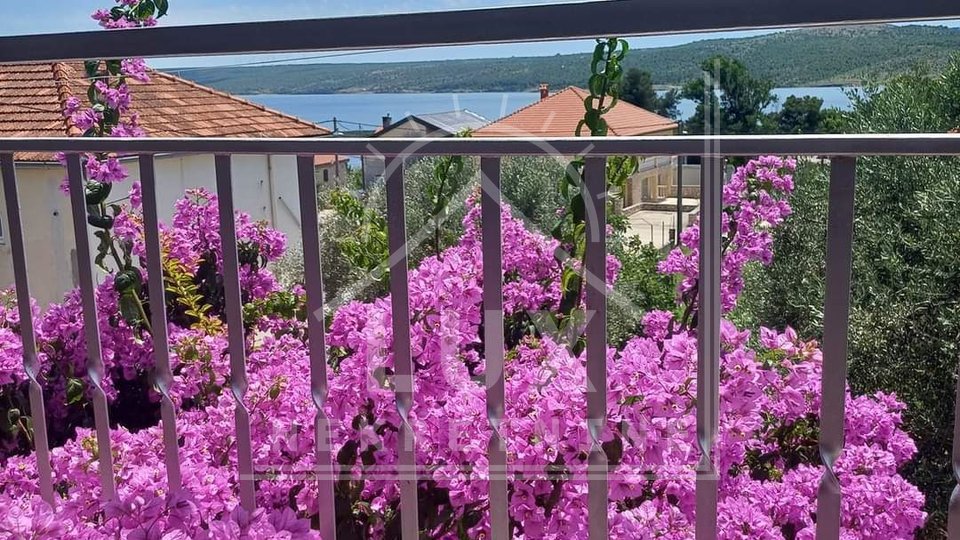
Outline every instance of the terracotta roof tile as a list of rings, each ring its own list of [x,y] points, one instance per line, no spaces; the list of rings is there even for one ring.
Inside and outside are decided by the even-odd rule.
[[[338,161],[342,163],[350,160],[346,156],[325,155],[316,155],[314,158],[314,166],[322,166],[331,165]]]
[[[590,93],[580,88],[570,86],[497,121],[486,125],[472,133],[476,137],[514,137],[527,136],[550,137],[567,137],[576,135],[576,128],[584,113],[584,101]],[[608,132],[610,136],[638,136],[676,129],[678,124],[674,121],[620,100],[604,117],[608,124]]]
[[[194,83],[162,72],[151,72],[151,83],[129,81],[135,109],[140,115],[141,125],[151,137],[269,137],[292,138],[326,136],[330,131],[315,124]],[[79,131],[64,118],[61,111],[67,98],[72,95],[85,96],[88,83],[82,63],[32,63],[0,66],[0,137],[47,137],[80,136]],[[16,156],[19,161],[48,161],[53,158],[49,154],[21,153]]]

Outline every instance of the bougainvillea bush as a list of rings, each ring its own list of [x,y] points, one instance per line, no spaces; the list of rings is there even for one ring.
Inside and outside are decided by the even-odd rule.
[[[111,274],[98,288],[100,326],[108,375],[105,382],[115,425],[111,432],[118,496],[101,501],[96,440],[91,427],[82,309],[76,292],[38,316],[37,332],[51,433],[56,506],[41,501],[21,364],[20,326],[12,293],[0,297],[0,400],[4,418],[0,499],[0,538],[316,538],[321,512],[316,498],[314,421],[302,291],[279,291],[266,265],[283,254],[285,237],[240,213],[236,217],[242,269],[245,332],[250,385],[245,401],[251,415],[258,509],[250,513],[239,507],[234,416],[219,270],[221,258],[215,195],[196,189],[179,202],[171,225],[162,229],[167,299],[162,306],[141,289],[146,310],[165,309],[168,314],[183,486],[172,490],[167,484],[156,392],[151,388],[152,340],[142,321],[123,317],[117,296],[122,273]],[[537,323],[539,313],[556,309],[561,295],[555,240],[531,232],[505,207],[502,214],[506,337],[506,412],[500,429],[508,444],[510,529],[516,538],[586,538],[586,461],[590,443],[585,421],[585,360]],[[425,538],[486,538],[488,533],[487,446],[490,436],[485,405],[480,209],[470,199],[460,242],[412,270],[409,279],[416,400],[410,417],[416,433],[421,527]],[[722,538],[814,538],[816,492],[821,474],[817,446],[821,352],[790,329],[747,331],[725,321],[722,327],[720,432],[713,452],[721,475],[719,521]],[[610,460],[610,536],[616,538],[692,538],[695,506],[696,311],[697,225],[682,233],[682,244],[661,263],[661,272],[679,274],[678,313],[650,312],[644,318],[644,332],[608,354],[608,422],[602,444]],[[330,395],[325,410],[332,420],[339,538],[398,538],[400,505],[395,467],[399,418],[394,393],[390,298],[345,305],[328,319]],[[900,428],[901,403],[892,394],[847,397],[846,448],[836,468],[843,488],[844,538],[908,538],[924,522],[923,495],[896,472],[916,451],[912,440]],[[771,232],[788,213],[794,162],[766,156],[740,167],[724,189],[723,309],[735,307],[745,264],[770,262]],[[131,208],[123,210],[114,234],[138,258],[144,253],[136,187]],[[606,279],[615,282],[619,264],[611,256]]]

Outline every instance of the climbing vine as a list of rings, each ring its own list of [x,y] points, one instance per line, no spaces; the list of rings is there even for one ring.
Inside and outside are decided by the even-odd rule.
[[[583,289],[583,259],[585,254],[587,218],[585,192],[583,187],[584,157],[580,156],[569,164],[559,185],[561,195],[566,204],[560,220],[553,231],[553,237],[561,243],[562,250],[558,250],[557,259],[563,266],[561,282],[561,299],[558,311],[553,315],[556,326],[567,339],[574,351],[581,351],[584,345],[582,330],[584,318],[581,308]],[[598,39],[591,61],[591,75],[588,86],[590,94],[584,101],[585,112],[576,129],[576,135],[581,137],[586,129],[590,136],[601,137],[608,134],[608,125],[604,117],[618,102],[623,72],[622,62],[630,48],[623,38]],[[610,206],[623,190],[628,178],[636,171],[638,164],[637,158],[633,156],[619,156],[608,159],[606,174],[607,201]],[[622,230],[625,225],[623,219],[614,219],[610,224]],[[607,211],[608,215],[615,216],[615,212]]]
[[[116,234],[117,221],[126,217],[120,205],[110,203],[113,184],[125,180],[129,174],[117,155],[109,152],[82,155],[88,223],[95,229],[94,235],[99,241],[94,264],[106,271],[115,271],[114,286],[119,296],[120,313],[124,320],[134,328],[150,330],[150,324],[144,307],[143,290],[143,275],[133,263],[132,243]],[[67,98],[64,113],[83,137],[140,137],[145,135],[139,123],[139,115],[131,110],[131,95],[128,80],[148,82],[149,76],[144,59],[109,59],[84,61],[85,75],[90,82],[86,94],[86,103],[76,96]],[[158,19],[166,15],[169,7],[168,0],[117,0],[118,5],[108,10],[98,10],[92,16],[102,27],[110,30],[154,26]],[[108,268],[108,260],[115,266]],[[60,156],[61,161],[65,162],[65,156]]]

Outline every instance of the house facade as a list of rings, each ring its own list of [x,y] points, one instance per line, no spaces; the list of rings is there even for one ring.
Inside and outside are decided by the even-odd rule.
[[[151,73],[151,83],[130,82],[134,106],[149,137],[322,137],[330,133],[322,127],[164,73]],[[33,294],[42,305],[61,300],[64,293],[77,285],[75,244],[69,199],[60,189],[66,171],[50,154],[18,153],[16,158],[24,230],[28,236],[27,259]],[[62,113],[65,100],[72,95],[83,96],[87,83],[81,63],[48,63],[0,66],[0,137],[57,137],[82,135]],[[235,208],[248,213],[256,220],[263,220],[295,239],[301,234],[296,162],[294,156],[236,155],[233,159]],[[201,187],[216,192],[213,155],[156,155],[159,219],[167,222],[172,215],[175,201],[188,189]],[[318,156],[315,163],[318,185],[328,184],[345,177],[346,160],[335,156]],[[5,234],[0,233],[0,288],[13,283],[12,255]],[[111,201],[122,202],[139,175],[135,158],[123,158],[131,177],[113,187]],[[8,230],[6,215],[0,215],[3,231]]]
[[[410,115],[394,123],[389,116],[385,116],[382,128],[372,136],[376,138],[428,138],[450,137],[467,130],[474,131],[487,124],[488,120],[481,116],[468,110],[458,110],[436,113]],[[363,179],[366,187],[382,180],[384,176],[385,162],[384,158],[367,156],[363,158]]]

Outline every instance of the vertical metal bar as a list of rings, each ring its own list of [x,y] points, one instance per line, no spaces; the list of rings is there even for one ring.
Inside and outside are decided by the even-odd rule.
[[[696,475],[696,539],[701,540],[716,539],[717,533],[718,474],[711,454],[718,430],[721,300],[720,288],[721,276],[721,228],[723,169],[723,157],[705,156],[702,161],[701,183],[700,250],[699,274],[698,323],[697,417],[697,436],[701,456]]]
[[[954,426],[952,456],[952,465],[954,480],[960,483],[960,376],[958,376],[956,384]],[[956,485],[949,500],[948,513],[948,539],[953,540],[960,540],[960,485]]]
[[[153,155],[140,155],[139,161],[145,240],[146,248],[152,335],[154,354],[153,384],[161,396],[161,413],[165,462],[170,490],[180,489],[182,485],[176,424],[176,410],[169,391],[173,378],[170,363],[167,322],[165,307],[165,293],[157,202],[154,160]]]
[[[2,154],[0,158],[0,173],[3,179],[3,187],[10,234],[22,345],[24,370],[29,382],[29,398],[34,435],[34,443],[37,459],[40,492],[42,499],[50,505],[54,505],[54,495],[43,391],[38,379],[40,371],[29,288],[29,276],[26,257],[18,190],[15,171],[14,156],[10,154]]]
[[[239,277],[239,267],[233,197],[231,155],[215,155],[215,167],[222,250],[222,273],[224,284],[225,313],[228,329],[228,348],[230,356],[230,381],[232,394],[236,402],[235,413],[238,465],[238,476],[241,504],[247,511],[252,511],[256,505],[249,412],[246,407],[244,400],[248,387],[246,371],[245,344],[242,309],[242,301]]]
[[[396,402],[401,421],[398,436],[398,467],[401,501],[401,535],[404,540],[416,540],[419,536],[419,528],[415,434],[409,419],[414,402],[414,378],[410,342],[410,323],[408,277],[408,255],[406,241],[403,174],[404,170],[403,158],[388,155],[385,164],[389,258]]]
[[[298,156],[298,174],[306,301],[308,317],[308,342],[310,358],[312,400],[317,411],[315,417],[315,452],[316,458],[315,471],[318,483],[318,501],[321,538],[336,540],[336,515],[334,493],[334,474],[332,465],[330,420],[324,409],[328,393],[327,365],[324,326],[324,293],[322,276],[316,182],[314,170],[314,156]]]
[[[495,540],[509,540],[509,529],[507,466],[506,444],[500,432],[500,427],[505,411],[504,371],[504,331],[502,275],[501,186],[501,158],[481,158],[481,198],[482,225],[483,277],[484,341],[487,413],[492,435],[488,444],[490,518],[491,538]]]
[[[826,277],[823,347],[822,394],[820,421],[820,453],[825,469],[819,488],[817,508],[817,540],[839,539],[841,524],[841,489],[833,468],[843,449],[847,362],[847,351],[854,216],[854,198],[856,171],[856,158],[845,157],[832,159],[828,206]]]
[[[85,186],[80,158],[79,154],[68,154],[67,159],[68,178],[77,255],[77,263],[83,308],[87,358],[87,372],[91,387],[92,405],[97,436],[99,468],[102,486],[102,500],[114,499],[116,493],[113,472],[113,460],[110,442],[110,426],[107,399],[101,384],[105,374],[98,324],[96,294],[96,287],[87,226],[87,208],[85,196]]]
[[[953,478],[955,482],[960,482],[960,375],[957,379],[955,402],[953,409],[953,452],[952,456],[953,474]],[[953,487],[953,493],[950,494],[950,502],[947,513],[947,537],[951,540],[960,540],[960,485]]]
[[[587,425],[591,440],[591,447],[588,459],[588,531],[590,540],[600,540],[608,538],[608,459],[602,446],[602,434],[607,421],[607,365],[606,319],[607,297],[606,272],[606,157],[589,157],[585,159],[584,177],[586,213],[585,282],[587,406]]]
[[[677,197],[676,220],[676,226],[674,238],[674,246],[680,246],[680,241],[679,236],[683,228],[683,156],[677,156]]]

